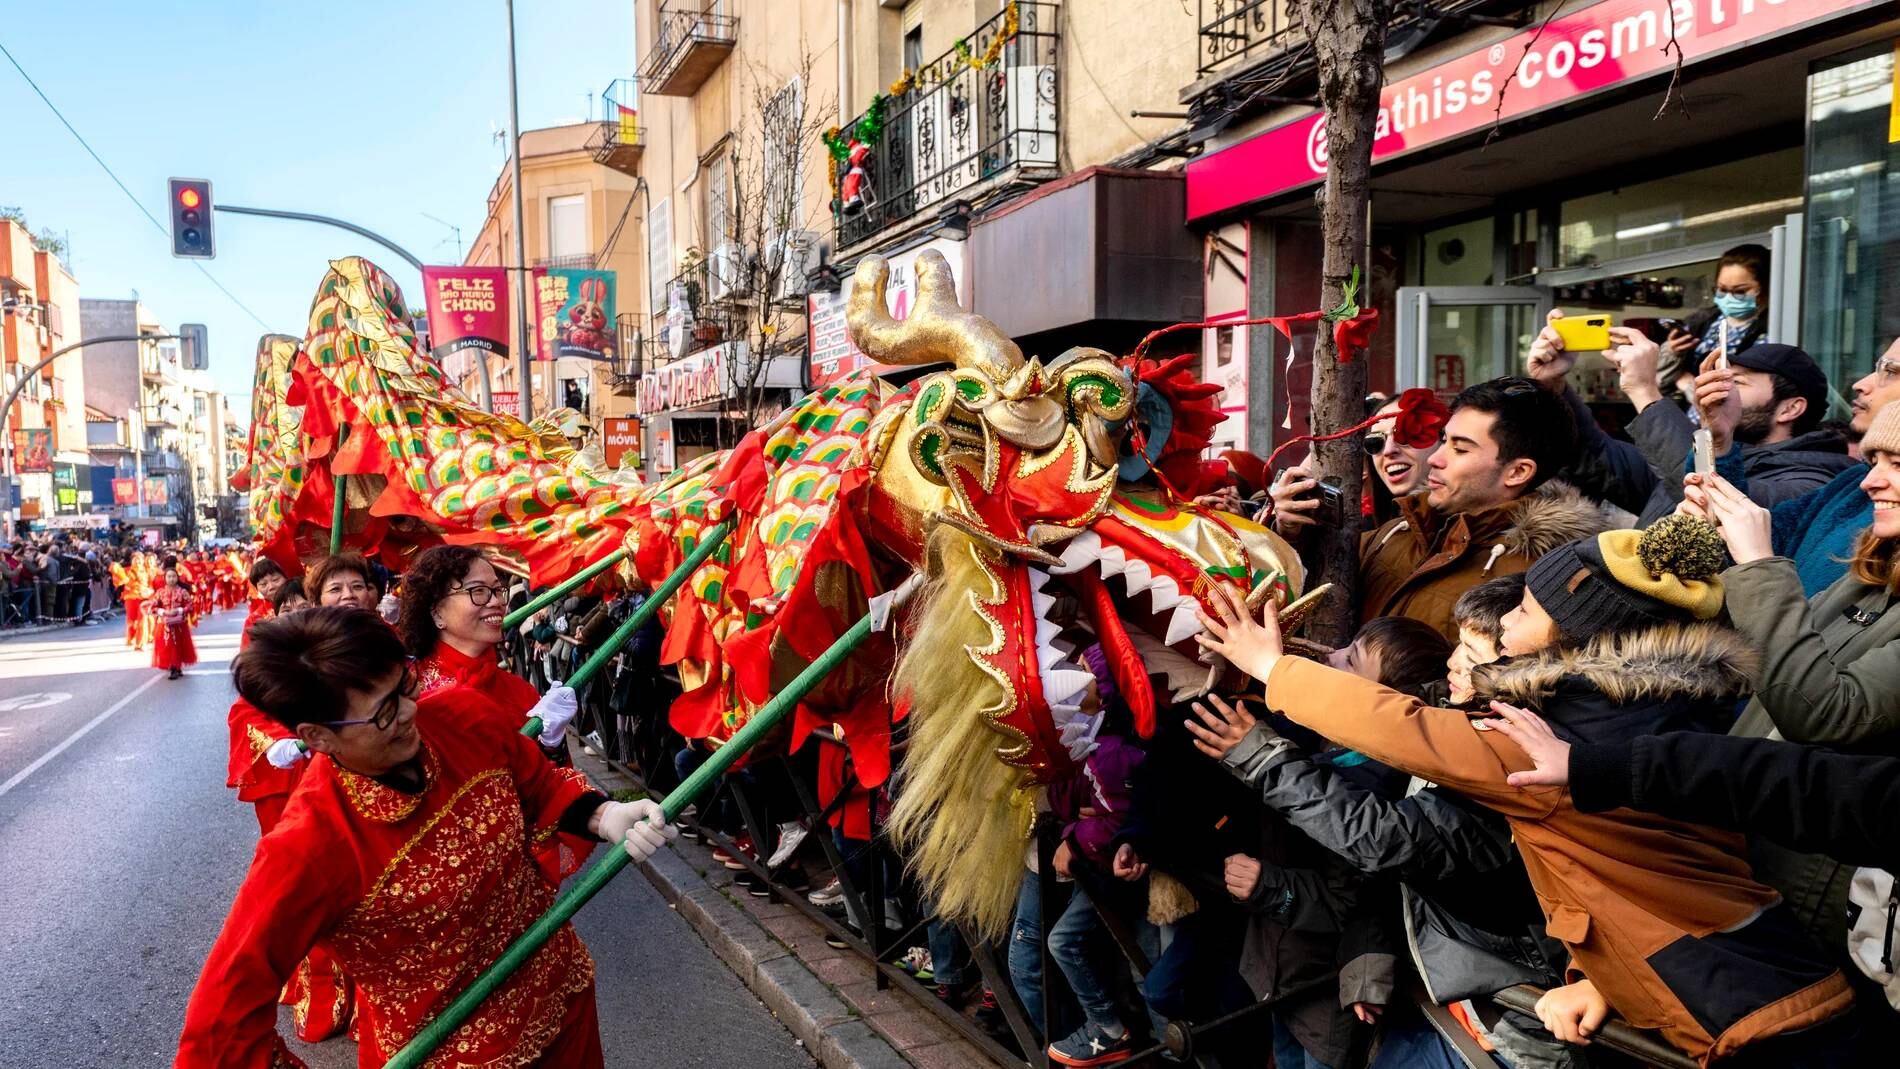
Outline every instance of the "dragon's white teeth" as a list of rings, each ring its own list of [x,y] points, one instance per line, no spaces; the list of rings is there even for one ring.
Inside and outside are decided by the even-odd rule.
[[[1151,582],[1148,589],[1151,597],[1154,611],[1158,613],[1174,610],[1181,606],[1184,600],[1179,587],[1170,577],[1158,576]]]
[[[1202,627],[1196,612],[1196,605],[1191,599],[1174,607],[1164,639],[1165,644],[1171,646],[1188,639],[1201,632]]]
[[[1111,545],[1103,545],[1098,548],[1097,557],[1100,573],[1105,577],[1121,575],[1129,563],[1124,552],[1118,547]]]
[[[1093,680],[1092,673],[1071,668],[1065,668],[1044,673],[1043,682],[1045,693],[1045,698],[1053,704],[1058,702],[1067,703],[1082,693]]]
[[[1060,555],[1061,563],[1050,567],[1050,571],[1056,574],[1070,574],[1094,564],[1100,547],[1100,537],[1093,532],[1083,531],[1068,541]]]
[[[1130,598],[1138,595],[1149,587],[1153,578],[1152,570],[1145,562],[1137,559],[1128,559],[1122,573]]]

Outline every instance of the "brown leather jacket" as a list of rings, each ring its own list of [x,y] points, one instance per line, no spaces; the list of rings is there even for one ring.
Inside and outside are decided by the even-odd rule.
[[[1451,608],[1464,592],[1488,579],[1524,572],[1538,557],[1560,545],[1619,526],[1613,512],[1591,501],[1570,485],[1554,480],[1512,503],[1483,513],[1442,515],[1431,507],[1422,491],[1399,501],[1400,516],[1361,536],[1361,622],[1380,616],[1403,616],[1430,624],[1455,643],[1458,636]]]
[[[1854,996],[1826,953],[1806,940],[1775,892],[1751,877],[1741,835],[1627,810],[1587,814],[1576,811],[1565,788],[1512,788],[1505,775],[1532,765],[1520,749],[1496,732],[1479,731],[1463,712],[1426,707],[1416,699],[1316,663],[1288,657],[1279,661],[1268,680],[1266,705],[1342,745],[1470,797],[1506,816],[1552,935],[1571,952],[1570,979],[1587,976],[1616,1011],[1636,1027],[1659,1030],[1672,1045],[1707,1064],[1760,1038],[1813,1026],[1847,1010]],[[1581,650],[1553,651],[1500,663],[1478,677],[1481,693],[1540,708],[1559,733],[1576,741],[1606,741],[1704,724],[1746,689],[1758,660],[1742,636],[1711,624],[1601,637]]]

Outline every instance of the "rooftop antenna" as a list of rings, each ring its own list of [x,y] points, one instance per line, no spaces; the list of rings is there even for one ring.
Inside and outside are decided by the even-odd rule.
[[[453,240],[456,246],[457,254],[456,259],[459,264],[463,258],[461,228],[428,212],[418,212],[423,216],[444,226],[453,232]],[[444,238],[436,244],[435,248],[439,248],[441,244],[447,243],[451,238]]]

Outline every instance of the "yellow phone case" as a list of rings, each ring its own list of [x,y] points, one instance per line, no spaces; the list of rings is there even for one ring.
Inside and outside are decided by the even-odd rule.
[[[1563,341],[1566,351],[1602,351],[1612,347],[1609,333],[1612,317],[1606,313],[1578,316],[1568,316],[1555,320],[1552,324]]]

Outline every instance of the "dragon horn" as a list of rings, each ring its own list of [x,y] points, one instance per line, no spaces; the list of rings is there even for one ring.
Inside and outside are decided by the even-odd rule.
[[[948,360],[959,368],[984,367],[999,383],[1025,363],[1020,349],[990,321],[959,307],[955,282],[947,263],[939,252],[929,249],[916,259],[917,287],[916,302],[905,321],[893,321],[886,308],[884,296],[889,270],[885,259],[868,255],[857,265],[846,321],[853,343],[868,356],[884,364],[915,365]]]

